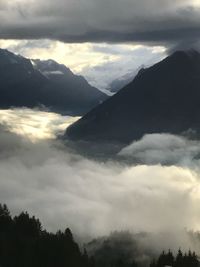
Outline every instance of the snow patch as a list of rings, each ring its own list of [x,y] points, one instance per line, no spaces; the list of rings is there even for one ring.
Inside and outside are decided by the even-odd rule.
[[[63,75],[65,74],[61,71],[57,70],[55,71],[44,71],[43,74],[46,75]]]

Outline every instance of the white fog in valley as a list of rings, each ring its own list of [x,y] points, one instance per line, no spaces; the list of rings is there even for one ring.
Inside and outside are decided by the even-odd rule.
[[[144,136],[140,141],[136,142],[125,148],[119,153],[120,157],[133,157],[140,160],[140,164],[136,165],[132,164],[127,165],[116,161],[109,161],[105,163],[95,161],[70,152],[69,148],[65,147],[61,140],[57,140],[55,136],[64,133],[66,127],[79,118],[63,117],[57,114],[37,110],[23,109],[0,110],[0,178],[0,203],[6,203],[13,214],[17,214],[23,210],[27,210],[31,214],[40,218],[46,229],[53,231],[69,227],[79,236],[83,238],[88,237],[92,238],[105,235],[115,230],[128,230],[133,233],[146,232],[155,233],[154,238],[150,240],[146,240],[146,244],[150,243],[155,245],[163,238],[158,234],[169,232],[165,238],[165,247],[177,248],[181,245],[186,248],[196,248],[197,244],[188,240],[185,230],[200,231],[200,181],[199,160],[200,146],[197,140],[190,141],[185,137],[174,136],[169,134],[159,134]]]
[[[51,112],[47,112],[36,109],[31,109],[25,108],[21,109],[17,108],[19,109],[14,109],[0,110],[0,124],[5,127],[6,127],[8,131],[15,133],[19,135],[23,136],[33,142],[37,141],[41,139],[55,139],[57,135],[62,134],[69,125],[76,121],[79,117],[62,116],[58,114]]]

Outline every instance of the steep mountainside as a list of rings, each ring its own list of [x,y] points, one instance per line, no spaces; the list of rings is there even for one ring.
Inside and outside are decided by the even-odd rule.
[[[94,87],[90,86],[86,80],[83,77],[75,75],[66,67],[52,60],[43,61],[37,60],[30,60],[12,53],[6,50],[0,49],[0,108],[7,108],[12,106],[21,107],[23,106],[28,107],[35,107],[43,105],[54,111],[70,114],[80,115],[84,114],[107,98],[107,96]]]
[[[157,133],[164,132],[178,134],[191,129],[195,130],[199,135],[200,131],[200,54],[196,51],[192,50],[187,52],[181,51],[176,52],[162,61],[147,69],[142,69],[131,83],[118,92],[118,93],[91,111],[69,128],[66,134],[70,139],[88,140],[117,141],[127,143],[140,138],[147,133]]]

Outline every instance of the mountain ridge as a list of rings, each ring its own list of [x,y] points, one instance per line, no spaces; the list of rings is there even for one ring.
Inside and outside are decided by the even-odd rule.
[[[15,54],[7,50],[0,49],[0,95],[1,93],[0,104],[0,108],[8,108],[12,106],[19,107],[37,107],[43,105],[49,109],[54,111],[71,115],[82,115],[86,113],[95,106],[105,100],[107,96],[96,88],[92,87],[86,80],[84,77],[75,74],[68,68],[64,65],[60,64],[53,60],[48,60],[44,61],[40,60],[30,59]]]

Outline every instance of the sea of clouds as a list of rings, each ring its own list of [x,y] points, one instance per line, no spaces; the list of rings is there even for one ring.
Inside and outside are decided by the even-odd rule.
[[[113,231],[124,231],[128,230],[132,233],[146,232],[151,233],[148,237],[142,239],[146,245],[157,247],[160,243],[165,248],[171,247],[176,249],[181,245],[184,249],[200,246],[188,237],[187,230],[199,231],[200,227],[200,180],[199,161],[200,143],[196,140],[189,140],[185,137],[175,136],[168,134],[158,134],[146,135],[140,140],[121,150],[117,156],[134,160],[128,163],[123,161],[111,160],[104,162],[93,160],[79,155],[66,146],[61,139],[56,139],[57,135],[61,135],[65,130],[76,118],[66,117],[53,113],[36,110],[24,109],[0,110],[0,203],[6,203],[11,210],[12,214],[17,214],[23,210],[40,218],[45,228],[51,231],[70,227],[75,234],[81,238],[85,239],[108,235]]]

